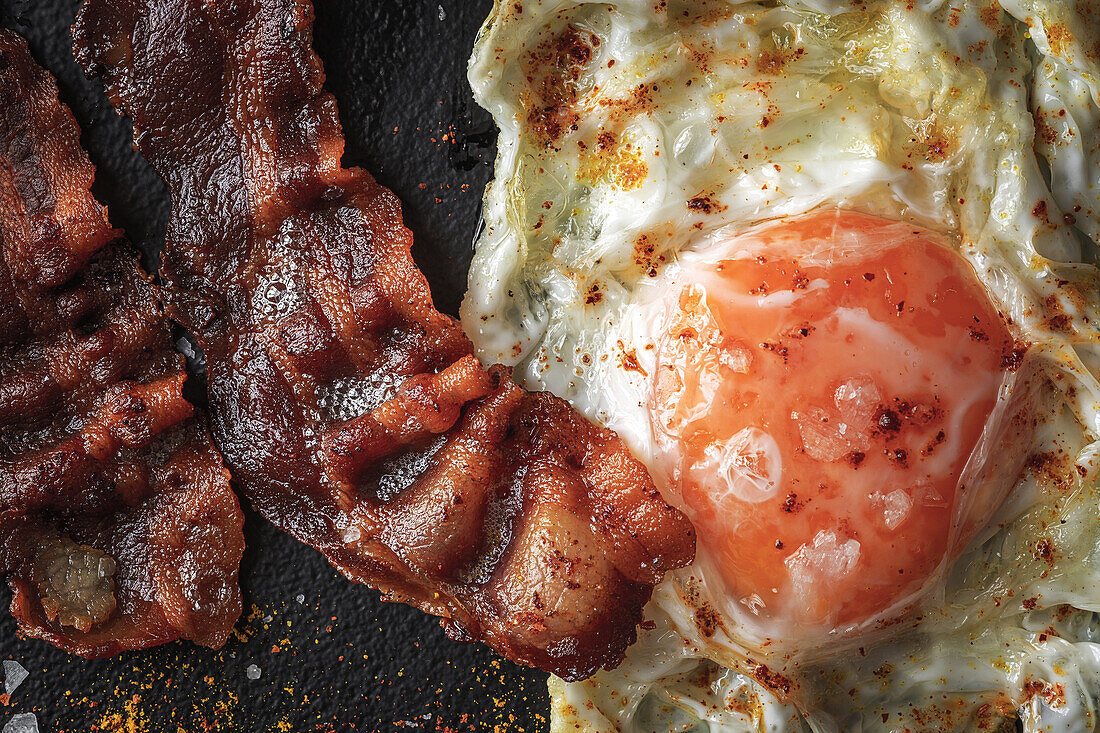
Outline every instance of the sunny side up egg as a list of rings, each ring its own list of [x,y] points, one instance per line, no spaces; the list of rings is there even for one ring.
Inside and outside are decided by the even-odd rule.
[[[672,502],[689,512],[699,533],[697,561],[658,585],[639,639],[622,667],[572,685],[551,680],[555,730],[990,730],[1019,719],[1026,730],[1094,728],[1100,691],[1100,388],[1099,275],[1092,263],[1100,236],[1100,11],[1087,0],[1072,2],[844,2],[821,0],[770,3],[547,0],[499,3],[477,42],[469,73],[476,96],[501,128],[498,158],[461,316],[483,359],[510,363],[524,386],[552,390],[624,437]]]
[[[634,366],[648,377],[648,413],[660,482],[691,514],[704,554],[721,576],[726,593],[748,609],[742,634],[804,648],[890,618],[887,614],[915,598],[958,545],[971,537],[1002,497],[1000,485],[986,474],[997,446],[1021,435],[1011,420],[1026,408],[1013,372],[1021,351],[966,261],[925,230],[848,211],[827,210],[796,218],[778,220],[682,255],[673,272],[655,280],[654,302],[637,307],[640,348],[654,351],[651,367]],[[1009,459],[1008,472],[1018,471],[1021,461]],[[1002,391],[1006,408],[994,415]]]

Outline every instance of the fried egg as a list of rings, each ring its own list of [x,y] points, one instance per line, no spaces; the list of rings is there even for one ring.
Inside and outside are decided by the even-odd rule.
[[[494,180],[489,188],[461,318],[484,361],[509,363],[525,388],[550,390],[623,436],[669,499],[691,516],[698,533],[697,562],[658,585],[637,642],[621,667],[572,685],[551,679],[555,730],[972,730],[1021,721],[1026,731],[1094,728],[1100,691],[1100,382],[1100,276],[1093,264],[1100,235],[1100,11],[1090,0],[1003,3],[804,0],[770,3],[547,0],[498,4],[477,41],[469,72],[475,95],[501,128]]]

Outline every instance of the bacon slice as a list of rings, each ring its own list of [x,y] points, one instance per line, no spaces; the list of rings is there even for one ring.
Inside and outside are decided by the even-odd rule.
[[[106,213],[89,191],[95,170],[79,145],[79,130],[49,74],[34,63],[22,38],[0,29],[0,294],[0,569],[14,592],[11,610],[24,634],[41,638],[69,652],[94,658],[184,637],[212,647],[223,644],[241,610],[237,568],[243,551],[243,516],[218,453],[181,392],[185,374],[152,285],[107,222]]]
[[[206,353],[215,437],[252,504],[273,523],[320,551],[348,577],[441,617],[451,637],[483,640],[506,656],[576,680],[620,661],[654,585],[665,571],[691,562],[694,532],[684,517],[664,503],[647,475],[614,435],[591,425],[550,394],[525,394],[502,369],[483,370],[455,320],[435,311],[426,281],[410,258],[411,233],[402,225],[399,201],[364,171],[340,166],[344,144],[333,97],[322,90],[323,70],[311,47],[312,6],[304,0],[209,2],[201,0],[87,0],[74,27],[77,57],[89,74],[102,76],[115,105],[133,118],[137,145],[170,186],[174,209],[167,233],[163,275],[171,286],[171,313],[193,331]]]

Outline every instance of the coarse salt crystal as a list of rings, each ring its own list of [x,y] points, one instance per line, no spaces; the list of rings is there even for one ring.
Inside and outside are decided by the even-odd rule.
[[[834,402],[840,418],[844,423],[861,428],[870,424],[873,419],[876,409],[881,400],[881,394],[873,380],[865,376],[858,376],[850,379],[837,387],[834,394]]]
[[[35,714],[31,713],[15,714],[4,726],[1,733],[39,733],[38,722]]]
[[[913,501],[907,492],[901,489],[897,489],[887,494],[883,499],[883,517],[885,525],[889,530],[893,530],[900,526],[907,518],[913,505]]]
[[[29,673],[19,662],[12,660],[4,660],[2,664],[4,672],[4,692],[10,696],[27,678]]]
[[[935,487],[929,484],[918,485],[914,494],[919,500],[922,506],[931,507],[945,507],[948,503],[944,497],[939,493]]]
[[[254,664],[250,664],[246,669],[246,675],[248,679],[252,680],[256,680],[260,679],[261,675],[261,671],[259,667]]]
[[[837,462],[850,451],[849,441],[838,431],[836,418],[820,408],[811,408],[803,412],[792,412],[791,417],[797,424],[805,453],[813,459],[824,462]]]
[[[853,539],[842,540],[833,530],[821,530],[815,536],[811,544],[803,544],[784,561],[792,575],[799,581],[810,584],[825,582],[849,575],[854,569],[860,557],[860,543]]]

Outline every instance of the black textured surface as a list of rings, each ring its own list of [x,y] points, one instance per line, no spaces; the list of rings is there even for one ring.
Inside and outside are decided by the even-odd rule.
[[[235,637],[219,652],[181,643],[92,662],[68,656],[40,642],[18,639],[9,614],[0,613],[0,659],[15,659],[31,672],[29,678],[0,709],[0,727],[15,713],[35,712],[42,731],[125,731],[129,733],[215,731],[386,731],[403,729],[536,731],[546,729],[545,675],[501,661],[481,645],[459,645],[446,640],[436,621],[408,607],[381,603],[376,592],[344,581],[317,555],[250,513],[245,529],[248,548],[241,568],[246,607]],[[316,0],[315,45],[328,73],[328,86],[338,99],[347,140],[345,163],[364,166],[404,201],[406,221],[416,236],[414,255],[428,277],[439,308],[455,314],[463,292],[483,187],[491,174],[491,121],[472,101],[465,79],[466,59],[478,27],[492,6],[490,0]],[[117,118],[98,85],[87,82],[72,59],[69,34],[78,0],[0,0],[0,24],[26,35],[36,58],[58,78],[63,98],[82,125],[84,143],[99,171],[94,192],[109,207],[111,221],[145,252],[147,266],[152,266],[169,212],[166,188],[131,147],[128,121]],[[11,595],[3,589],[0,602],[6,608]]]

